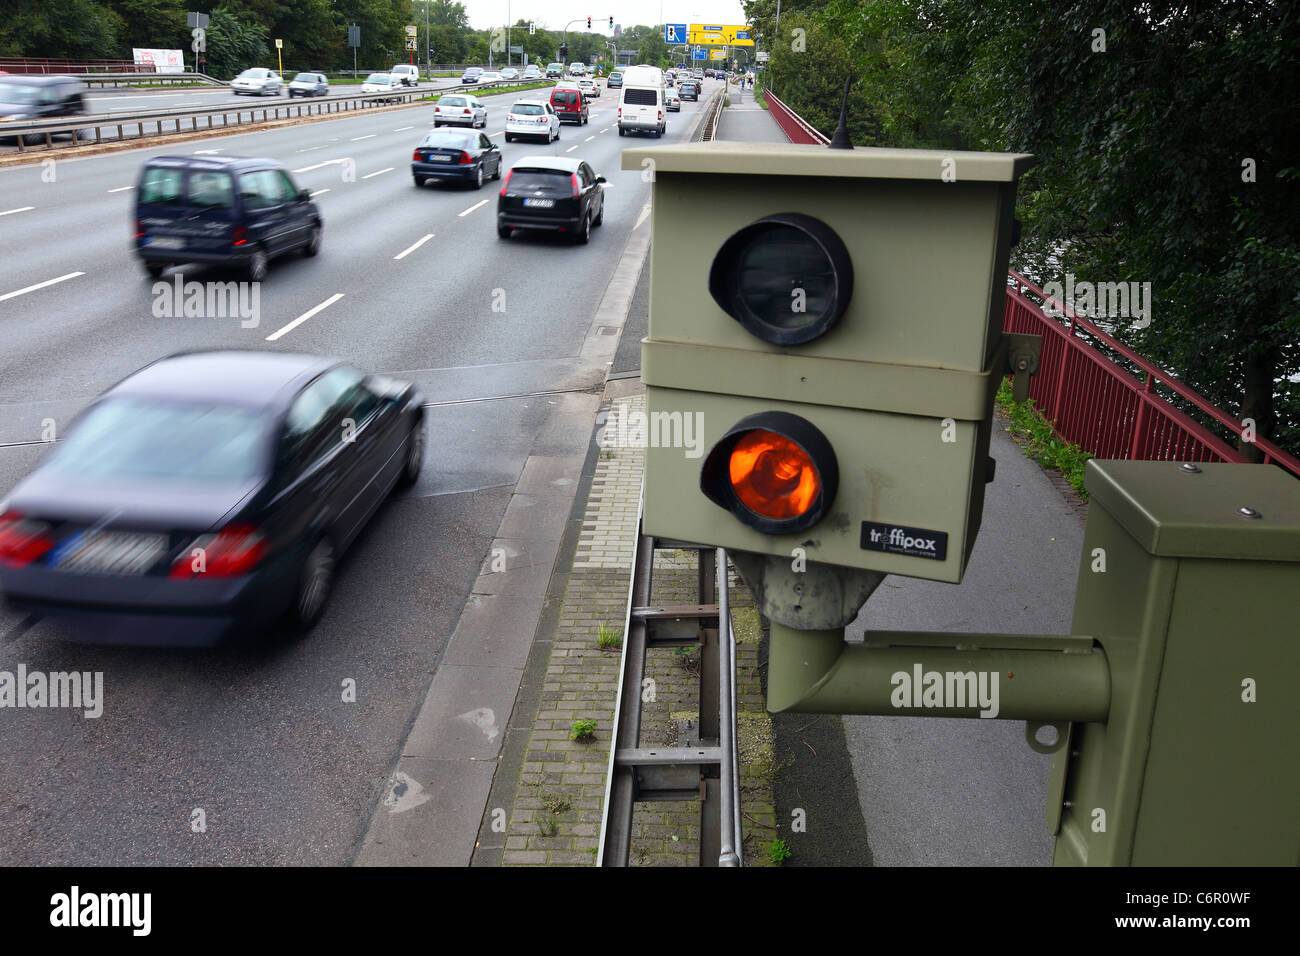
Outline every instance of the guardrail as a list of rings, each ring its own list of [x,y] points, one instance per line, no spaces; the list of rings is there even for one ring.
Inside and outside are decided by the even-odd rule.
[[[825,145],[829,143],[829,139],[791,110],[768,89],[764,89],[764,97],[768,105],[768,111],[791,143]]]
[[[219,80],[205,74],[193,72],[175,73],[104,72],[100,73],[73,73],[59,74],[73,77],[87,86],[93,86],[146,85],[151,86],[201,83],[216,86],[229,86],[229,82]]]
[[[704,111],[705,115],[698,130],[696,141],[707,142],[713,140],[716,134],[719,116],[724,102],[725,87],[714,93],[706,105]]]
[[[415,87],[387,93],[341,94],[328,97],[278,100],[258,106],[229,104],[206,107],[186,107],[149,111],[122,111],[104,114],[91,114],[73,119],[50,120],[33,123],[0,123],[0,139],[16,138],[19,152],[37,149],[73,148],[77,145],[138,139],[250,125],[303,116],[359,111],[374,105],[382,106],[408,104],[435,95],[470,91],[481,94],[485,90],[507,90],[526,81],[516,79],[485,87],[469,85],[439,88]],[[53,136],[70,134],[73,138],[72,144],[54,144]],[[116,131],[116,137],[103,135],[105,130]],[[138,129],[133,135],[125,131],[129,126]]]
[[[21,57],[0,57],[0,71],[15,74],[73,74],[100,71],[113,71],[125,73],[152,74],[156,72],[156,64],[136,63],[132,60],[118,59],[107,59],[78,61],[62,58]]]

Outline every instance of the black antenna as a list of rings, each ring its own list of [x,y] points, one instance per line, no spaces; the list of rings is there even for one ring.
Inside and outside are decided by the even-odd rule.
[[[849,94],[852,79],[850,75],[845,81],[841,112],[839,118],[838,125],[828,146],[833,149],[854,149],[847,127],[847,117]]]

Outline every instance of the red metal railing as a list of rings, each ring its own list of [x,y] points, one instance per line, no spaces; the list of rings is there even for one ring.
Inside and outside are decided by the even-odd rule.
[[[1058,436],[1098,458],[1182,461],[1246,461],[1242,453],[1176,406],[1178,400],[1240,438],[1246,430],[1242,423],[1060,302],[1048,296],[1028,279],[1011,269],[1004,312],[1004,331],[1039,335],[1043,339],[1038,372],[1030,379],[1030,396]],[[770,113],[792,143],[824,144],[830,141],[769,92],[765,91]],[[1256,435],[1251,439],[1268,464],[1277,464],[1300,478],[1300,460]],[[1050,302],[1065,318],[1059,320],[1042,308]]]
[[[50,58],[18,57],[16,58],[0,58],[0,71],[12,74],[80,74],[96,72],[135,73],[156,73],[154,64],[148,63],[138,64],[131,60],[107,60],[75,61],[66,59]]]

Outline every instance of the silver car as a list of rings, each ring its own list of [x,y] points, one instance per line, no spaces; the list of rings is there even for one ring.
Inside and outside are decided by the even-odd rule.
[[[318,73],[299,72],[288,85],[288,94],[291,99],[297,96],[311,97],[316,96],[327,96],[330,92],[327,78],[324,74]]]
[[[283,80],[276,72],[265,68],[252,68],[242,72],[231,83],[232,92],[238,95],[246,94],[259,96],[264,95],[281,95],[283,87]]]
[[[485,127],[487,123],[488,109],[477,97],[464,94],[444,94],[435,105],[433,125],[437,127],[445,125],[460,125],[475,128]]]

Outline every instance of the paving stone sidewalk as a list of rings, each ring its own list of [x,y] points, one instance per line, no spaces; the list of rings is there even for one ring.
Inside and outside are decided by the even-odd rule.
[[[621,633],[630,578],[644,460],[641,448],[606,447],[600,453],[544,680],[506,830],[502,865],[595,865],[621,653]],[[759,681],[759,620],[748,593],[732,573],[730,590],[738,648],[737,668],[744,851],[745,865],[766,865],[769,845],[776,834],[772,790],[773,763],[770,720],[764,710]],[[698,721],[698,652],[687,648],[658,648],[647,653],[646,676],[655,679],[655,700],[643,704],[642,746],[676,744],[682,729]],[[631,865],[693,866],[699,864],[699,801],[638,804],[633,823]],[[697,596],[694,552],[659,552],[655,560],[653,603],[693,603]],[[612,400],[607,411],[645,411],[644,392]],[[586,744],[569,739],[574,722],[595,720],[595,740]],[[600,648],[601,630],[618,637],[619,647]]]

